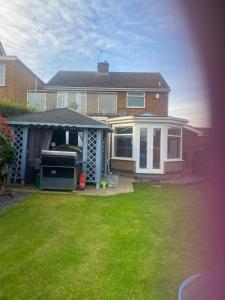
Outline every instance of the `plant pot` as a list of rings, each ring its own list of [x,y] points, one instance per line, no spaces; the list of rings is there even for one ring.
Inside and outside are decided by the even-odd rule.
[[[108,187],[110,187],[114,188],[118,186],[119,178],[119,174],[113,173],[115,174],[108,174],[107,179],[108,183]]]

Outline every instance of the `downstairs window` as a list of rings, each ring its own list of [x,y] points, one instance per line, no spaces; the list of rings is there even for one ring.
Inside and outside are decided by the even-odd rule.
[[[170,159],[181,159],[181,128],[175,127],[170,127],[169,129],[168,127],[168,132],[167,149],[167,158]]]
[[[114,157],[128,158],[132,158],[133,156],[133,127],[117,127],[113,129],[115,129],[114,138]]]

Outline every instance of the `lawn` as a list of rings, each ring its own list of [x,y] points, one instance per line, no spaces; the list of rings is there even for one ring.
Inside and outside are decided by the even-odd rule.
[[[146,185],[135,185],[135,193],[106,197],[79,197],[74,194],[62,195],[36,193],[30,196],[23,202],[7,210],[0,215],[0,299],[9,300],[55,299],[108,300],[144,299],[157,300],[172,300],[177,299],[177,292],[180,282],[189,274],[200,270],[198,251],[195,248],[195,255],[191,255],[194,248],[199,242],[198,224],[193,220],[198,220],[199,207],[198,188],[170,187],[157,188]]]

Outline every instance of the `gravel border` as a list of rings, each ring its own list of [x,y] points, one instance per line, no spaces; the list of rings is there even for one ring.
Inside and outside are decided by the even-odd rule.
[[[8,208],[15,205],[15,204],[20,202],[24,200],[26,200],[25,199],[29,193],[25,192],[6,192],[8,193],[4,195],[0,195],[0,213],[7,209]]]

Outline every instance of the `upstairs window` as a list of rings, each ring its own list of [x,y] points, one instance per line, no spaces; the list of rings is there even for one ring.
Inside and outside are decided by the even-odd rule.
[[[107,115],[116,114],[117,110],[117,105],[116,101],[117,101],[116,97],[116,93],[87,93],[87,110],[88,114],[92,114]]]
[[[5,86],[5,64],[0,63],[0,86]]]
[[[66,93],[60,92],[58,92],[57,95],[57,108],[62,108],[67,106],[66,99]]]
[[[98,114],[99,110],[98,105],[99,107],[98,102],[98,94],[96,93],[89,93],[91,92],[87,93],[87,113],[90,114]]]
[[[116,94],[112,93],[100,93],[99,96],[99,113],[102,114],[116,114],[117,110],[116,98]]]
[[[38,111],[45,111],[46,109],[46,93],[44,92],[38,92],[28,91],[27,98],[27,103],[28,107],[33,108],[34,108]]]
[[[177,127],[171,127],[169,128],[168,129],[168,135],[167,152],[167,158],[170,159],[181,159],[181,128]]]
[[[127,95],[127,102],[126,104],[127,108],[145,108],[145,93],[143,92],[128,92]]]
[[[83,113],[86,113],[86,93],[82,92],[58,92],[57,95],[57,108],[62,108],[67,107],[75,110],[76,111]]]

